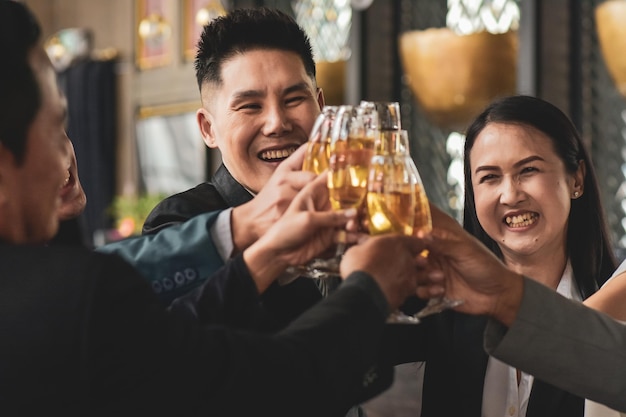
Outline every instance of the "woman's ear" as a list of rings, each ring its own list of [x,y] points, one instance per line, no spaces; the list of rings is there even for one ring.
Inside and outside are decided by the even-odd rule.
[[[579,198],[584,192],[584,180],[586,176],[586,167],[584,161],[580,160],[578,164],[578,168],[575,173],[573,178],[574,178],[573,184],[571,192],[573,198]]]

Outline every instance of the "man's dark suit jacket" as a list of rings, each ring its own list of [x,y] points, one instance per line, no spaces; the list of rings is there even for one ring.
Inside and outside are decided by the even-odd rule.
[[[372,396],[391,383],[391,367],[377,370],[376,363],[387,307],[384,297],[372,279],[364,274],[355,274],[334,294],[274,336],[238,332],[219,327],[204,327],[165,311],[144,279],[118,257],[91,252],[79,248],[15,246],[0,244],[0,416],[76,416],[273,415],[343,415],[350,404]],[[217,273],[228,274],[246,267],[229,268],[235,263],[243,263],[243,257],[238,257]]]
[[[143,227],[143,234],[153,234],[167,227],[184,222],[195,216],[203,213],[235,207],[250,201],[253,197],[244,187],[235,180],[222,163],[210,182],[201,184],[189,190],[170,196],[159,203],[148,216]],[[320,300],[322,296],[315,282],[308,278],[300,277],[284,287],[274,283],[261,295],[261,301],[266,312],[266,320],[257,321],[260,330],[273,330],[280,329]]]

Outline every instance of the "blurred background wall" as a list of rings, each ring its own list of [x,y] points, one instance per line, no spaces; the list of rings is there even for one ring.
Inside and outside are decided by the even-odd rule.
[[[113,144],[112,188],[114,196],[132,196],[173,192],[175,188],[209,176],[220,157],[204,150],[200,135],[194,132],[194,110],[199,104],[199,96],[189,53],[190,38],[198,35],[189,31],[189,23],[197,17],[189,15],[203,7],[214,8],[216,3],[225,10],[237,7],[266,5],[280,8],[293,15],[297,14],[296,3],[304,3],[305,7],[333,4],[353,6],[340,84],[334,79],[321,86],[329,93],[339,84],[338,101],[355,103],[362,99],[400,101],[404,125],[409,131],[412,143],[412,152],[424,180],[427,193],[432,200],[455,215],[459,212],[459,185],[453,169],[462,128],[434,122],[415,97],[402,64],[398,40],[404,32],[445,27],[447,14],[451,4],[463,4],[463,0],[412,0],[334,1],[313,0],[301,2],[283,1],[113,0],[98,2],[79,0],[24,0],[40,18],[46,39],[66,28],[86,28],[92,33],[93,59],[107,61],[114,78],[107,88],[114,90]],[[619,93],[607,71],[598,43],[594,10],[601,0],[511,0],[519,9],[519,26],[517,30],[516,92],[535,95],[551,101],[567,113],[580,130],[594,158],[614,239],[620,251],[626,246],[624,202],[626,188],[623,169],[625,159],[624,142],[626,135],[626,101]],[[207,155],[197,163],[203,165],[193,172],[172,174],[186,179],[166,185],[157,174],[160,166],[169,169],[188,156],[178,155],[175,160],[161,161],[159,149],[170,146],[182,134],[188,139],[187,146]],[[167,48],[161,50],[166,59],[160,63],[159,50],[141,64],[137,61],[149,42],[139,43],[139,25],[151,9],[160,10],[167,25]],[[100,213],[102,221],[93,223],[96,228],[114,227],[114,220],[109,212]],[[508,3],[485,0],[472,2],[477,7]],[[151,141],[155,131],[170,131],[171,135]],[[154,20],[146,27],[159,30],[161,22]],[[98,211],[112,202],[98,201]],[[106,187],[93,181],[88,187]],[[73,141],[85,140],[83,133]],[[79,160],[88,159],[79,153]],[[496,18],[503,15],[495,10]]]

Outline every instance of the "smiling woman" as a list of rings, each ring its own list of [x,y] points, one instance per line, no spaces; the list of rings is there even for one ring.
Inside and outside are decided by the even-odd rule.
[[[567,117],[556,107],[540,99],[524,96],[514,96],[495,101],[468,127],[465,148],[465,177],[466,181],[464,227],[480,239],[508,264],[554,288],[558,285],[567,263],[571,263],[574,281],[579,290],[579,297],[586,298],[611,274],[615,266],[594,170],[585,147],[578,133]]]
[[[526,96],[512,96],[495,101],[482,112],[467,129],[464,157],[465,187],[464,227],[482,241],[511,268],[544,284],[568,298],[580,301],[590,296],[610,276],[616,265],[607,231],[604,211],[601,205],[595,173],[588,154],[573,124],[558,108],[540,99]],[[530,393],[544,389],[544,384],[490,357],[486,370],[484,385],[483,409],[484,415],[503,415],[509,406],[524,410],[543,410],[544,414],[559,414],[546,411],[547,403],[534,399],[541,397]],[[566,394],[560,405],[567,415],[583,415],[584,402],[579,398]]]

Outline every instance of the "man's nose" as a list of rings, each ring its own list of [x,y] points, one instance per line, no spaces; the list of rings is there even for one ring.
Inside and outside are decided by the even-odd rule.
[[[263,131],[265,136],[279,136],[286,132],[291,131],[292,127],[287,111],[282,106],[276,105],[267,109]]]

